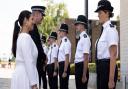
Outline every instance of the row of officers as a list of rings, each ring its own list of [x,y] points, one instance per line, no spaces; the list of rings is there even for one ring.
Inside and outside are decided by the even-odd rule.
[[[99,21],[102,25],[100,37],[97,40],[95,45],[96,51],[96,63],[97,83],[97,89],[115,89],[116,87],[117,76],[118,74],[116,65],[116,61],[118,53],[118,33],[115,26],[111,23],[110,18],[113,17],[113,7],[112,7],[110,2],[106,0],[102,0],[100,1],[99,1],[97,10],[94,12],[97,12],[98,13]],[[70,66],[71,54],[71,43],[67,36],[68,32],[68,25],[66,24],[61,24],[60,28],[59,29],[59,36],[61,39],[61,41],[59,45],[56,43],[57,38],[57,34],[56,32],[52,32],[49,37],[48,41],[49,47],[47,53],[46,51],[47,59],[47,64],[46,68],[48,76],[48,78],[50,89],[58,89],[58,76],[56,75],[59,75],[59,79],[60,89],[69,89],[68,85],[69,85]],[[89,76],[88,61],[89,57],[89,53],[91,45],[90,39],[86,32],[87,23],[87,19],[85,16],[81,15],[80,14],[74,24],[77,32],[80,32],[79,38],[76,49],[75,58],[74,63],[75,61],[75,79],[76,89],[87,89],[88,85]],[[45,45],[44,47],[43,46],[45,52]]]
[[[47,89],[47,85],[46,72],[47,72],[50,89],[58,89],[58,74],[59,76],[59,81],[60,89],[69,89],[70,64],[71,56],[71,50],[72,46],[70,41],[68,37],[67,38],[68,32],[68,25],[66,24],[61,24],[58,34],[56,32],[52,32],[49,36],[48,41],[48,46],[49,44],[48,51],[44,50],[47,49],[45,45],[41,43],[40,35],[38,31],[37,25],[41,24],[42,19],[43,20],[45,8],[44,6],[33,6],[31,7],[32,11],[32,15],[30,11],[23,11],[19,16],[18,20],[16,20],[15,25],[13,37],[13,41],[12,52],[16,58],[16,67],[15,72],[12,78],[11,87],[11,89],[37,89],[38,83],[38,74],[39,76],[39,89],[41,89],[41,77],[43,80],[43,89]],[[98,2],[98,6],[95,12],[98,12],[99,22],[102,24],[101,33],[95,44],[96,54],[96,63],[97,85],[97,89],[115,89],[116,87],[117,77],[118,73],[117,72],[116,61],[118,53],[118,33],[115,26],[111,23],[110,18],[113,17],[113,8],[108,0],[102,0]],[[79,38],[76,49],[74,63],[75,61],[75,81],[76,89],[88,89],[89,71],[88,66],[89,56],[91,44],[90,39],[86,32],[86,29],[88,25],[88,21],[87,18],[83,15],[79,15],[76,20],[74,24],[76,29],[76,31],[80,33]],[[57,38],[61,38],[60,44],[56,43]],[[42,39],[42,41],[44,44],[46,40]],[[20,30],[22,32],[19,34]],[[34,19],[34,23],[33,22]],[[33,25],[34,24],[34,28]],[[32,29],[33,26],[33,30]]]
[[[52,32],[49,36],[47,43],[49,45],[48,50],[44,44],[46,39],[43,35],[42,37],[43,47],[45,54],[46,52],[47,58],[47,62],[46,69],[48,77],[48,81],[49,83],[50,89],[58,89],[58,76],[59,74],[60,89],[69,89],[68,87],[69,81],[70,69],[71,51],[71,43],[67,36],[68,32],[68,25],[66,24],[61,24],[59,31],[59,36],[56,32]],[[89,37],[86,33],[85,30],[85,26],[86,22],[84,21],[87,21],[85,16],[81,15],[79,15],[77,21],[75,22],[75,26],[76,26],[78,31],[80,31],[80,38],[78,42],[75,57],[75,74],[76,88],[79,89],[83,89],[87,88],[88,78],[89,78],[88,65],[88,57],[90,49],[91,43]],[[58,46],[58,43],[56,41],[58,36],[61,38],[60,44]],[[42,83],[45,85],[46,83],[47,82]],[[80,21],[83,20],[84,22]]]

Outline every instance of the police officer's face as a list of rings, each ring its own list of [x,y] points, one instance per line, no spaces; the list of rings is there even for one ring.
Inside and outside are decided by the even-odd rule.
[[[75,27],[77,32],[80,32],[81,29],[84,29],[84,26],[81,24],[76,24]]]
[[[102,11],[104,10],[99,10],[98,13],[99,21],[100,23],[104,23],[109,19],[109,15],[108,12]]]
[[[42,14],[40,11],[33,11],[32,13],[33,15],[35,24],[41,24],[42,21],[44,16]]]
[[[49,39],[51,38],[48,38],[47,43],[49,47],[50,44],[50,40]]]
[[[53,38],[49,38],[49,40],[50,46],[54,41],[54,39]]]
[[[64,36],[65,32],[61,31],[59,31],[59,37],[62,38]]]

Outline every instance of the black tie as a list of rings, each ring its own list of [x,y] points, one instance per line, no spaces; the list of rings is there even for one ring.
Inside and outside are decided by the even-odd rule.
[[[97,56],[97,49],[98,43],[103,31],[103,26],[102,26],[100,35],[98,39],[97,38],[96,47],[95,54],[95,58],[98,59]]]
[[[58,50],[57,57],[57,61],[58,59],[59,49],[61,45],[62,41],[62,39],[61,39]]]
[[[50,64],[52,59],[53,60],[52,58],[51,60],[52,56],[52,49],[53,47],[51,45],[51,49],[50,58]]]

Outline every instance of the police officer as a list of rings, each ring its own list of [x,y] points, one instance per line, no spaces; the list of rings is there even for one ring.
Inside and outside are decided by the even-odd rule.
[[[47,68],[48,80],[50,89],[58,89],[58,62],[57,57],[58,59],[57,55],[58,57],[58,46],[56,42],[57,38],[57,33],[56,32],[52,32],[49,37],[49,43],[50,45],[47,56],[48,60],[47,64]]]
[[[41,88],[41,76],[45,73],[43,71],[43,67],[45,64],[46,56],[43,49],[41,42],[41,38],[39,33],[38,30],[37,25],[41,24],[42,21],[45,15],[44,11],[45,13],[45,7],[43,6],[32,6],[31,9],[32,9],[32,13],[34,21],[35,24],[33,29],[30,33],[31,36],[37,47],[38,51],[37,66],[37,68],[39,76],[39,88]],[[47,89],[47,80],[45,80],[45,84],[43,85],[43,89]]]
[[[47,64],[46,62],[43,66],[42,74],[41,75],[43,85],[44,89],[47,85],[47,81],[46,72],[46,68]],[[45,43],[46,43],[46,36],[44,35],[42,35],[41,40],[43,49],[45,54],[47,55],[48,49]],[[47,58],[46,61],[47,63]]]
[[[71,45],[70,41],[67,36],[68,32],[68,25],[66,24],[61,24],[59,31],[59,35],[61,39],[61,43],[59,49],[58,55],[59,69],[59,73],[60,85],[60,89],[69,89],[68,86],[69,79],[70,69],[70,65],[71,51]]]
[[[41,38],[42,44],[42,46],[45,54],[47,55],[48,49],[46,45],[46,36],[44,35],[43,34]]]
[[[79,35],[80,38],[77,44],[77,46],[75,56],[75,75],[76,89],[87,89],[89,76],[88,66],[89,56],[90,48],[91,44],[90,39],[86,32],[87,22],[87,18],[83,15],[79,15],[75,23],[76,31],[80,33],[80,37]]]
[[[111,23],[110,18],[113,17],[113,7],[112,7],[110,2],[107,0],[101,0],[100,2],[99,0],[98,7],[95,12],[97,12],[98,13],[99,21],[102,25],[101,34],[99,38],[96,43],[96,62],[97,78],[97,89],[115,89],[116,85],[117,77],[118,74],[116,65],[116,61],[118,53],[118,33],[115,26]]]

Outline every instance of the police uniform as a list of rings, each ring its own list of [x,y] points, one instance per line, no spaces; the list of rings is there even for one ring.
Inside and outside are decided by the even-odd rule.
[[[42,16],[45,16],[45,11],[46,7],[42,6],[33,6],[31,7],[32,11],[40,11],[42,14]]]
[[[58,73],[58,71],[58,69],[55,69],[55,63],[54,65],[56,58],[57,60],[58,50],[58,46],[55,42],[51,44],[48,51],[47,56],[48,60],[47,64],[47,68],[48,80],[50,89],[58,89],[58,75],[57,73],[57,76],[53,76],[54,72]],[[57,33],[56,32],[52,32],[50,36],[48,37],[51,38],[57,39]]]
[[[43,69],[41,75],[43,86],[44,89],[47,89],[47,83],[46,70],[46,65],[47,65],[46,63],[43,67]],[[43,34],[41,38],[42,44],[42,45],[45,55],[47,55],[48,49],[46,45],[45,46],[46,40],[46,38]],[[41,79],[40,80],[41,82]]]
[[[46,40],[46,38],[43,34],[41,38],[42,44],[42,46],[45,54],[47,55],[48,49],[46,45],[45,46]]]
[[[38,31],[38,29],[35,23],[33,30],[29,32],[31,33],[30,34],[33,40],[37,47],[38,51],[37,65],[37,68],[39,76],[39,87],[41,87],[41,76],[46,73],[43,72],[43,69],[44,63],[46,59],[46,55],[45,54],[41,43],[41,39],[40,35]],[[43,14],[41,15],[46,15],[44,14],[45,8],[44,6],[33,6],[31,7],[32,11],[39,11]],[[47,80],[45,80],[45,83],[43,87],[45,88],[43,89],[47,89]]]
[[[90,48],[91,44],[90,39],[86,32],[84,31],[80,33],[80,38],[77,44],[77,46],[75,56],[75,75],[76,89],[87,89],[88,82],[89,76],[89,72],[87,69],[86,78],[87,76],[87,81],[84,83],[82,83],[83,69],[84,66],[83,63],[85,59],[84,60],[84,55],[85,53],[89,54],[90,50]],[[79,15],[76,22],[75,21],[75,25],[79,24],[83,24],[83,25],[87,24],[87,20],[85,16],[81,15]]]
[[[64,36],[61,40],[61,43],[59,49],[58,55],[59,69],[59,73],[60,85],[60,89],[69,89],[68,86],[69,79],[70,69],[70,64],[67,69],[67,70],[68,71],[64,71],[65,63],[66,58],[65,55],[69,54],[69,60],[70,62],[71,54],[71,43],[69,39],[67,39],[69,38],[65,36],[65,38]],[[68,33],[68,25],[66,24],[61,24],[61,26],[59,30],[60,31],[64,31]],[[67,73],[67,76],[64,78],[63,79],[62,74],[65,72]]]
[[[110,56],[109,47],[113,45],[116,45],[118,48],[118,33],[115,26],[112,24],[110,20],[108,21],[107,21],[102,25],[101,34],[99,38],[96,43],[96,64],[97,80],[97,89],[109,89],[108,86],[109,77],[110,65]],[[108,10],[112,12],[113,11],[113,7],[111,6],[110,2],[106,0],[106,1],[103,0],[98,3],[98,7],[96,11],[94,12],[98,12],[100,10]],[[118,72],[117,69],[117,67],[115,67],[115,74],[114,78],[115,84],[116,84]],[[114,87],[113,89],[115,89]]]
[[[47,55],[48,51],[48,49],[46,45],[44,44],[42,44],[43,49],[45,54]]]

